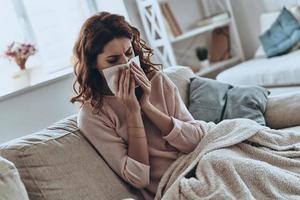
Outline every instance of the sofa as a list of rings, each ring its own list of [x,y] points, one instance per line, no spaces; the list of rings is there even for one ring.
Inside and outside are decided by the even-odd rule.
[[[40,200],[44,199],[59,200],[64,199],[69,200],[93,200],[98,199],[105,200],[124,199],[128,198],[137,199],[143,199],[139,191],[129,185],[116,175],[103,159],[100,154],[81,133],[77,126],[76,118],[76,114],[63,119],[40,131],[5,143],[0,145],[0,156],[12,162],[19,173],[22,181],[31,200]],[[271,96],[268,101],[265,117],[268,126],[275,129],[282,129],[286,131],[300,131],[300,93],[296,93],[280,96]],[[184,102],[188,107],[189,78],[194,76],[193,72],[187,67],[181,66],[174,66],[163,70],[177,86]]]

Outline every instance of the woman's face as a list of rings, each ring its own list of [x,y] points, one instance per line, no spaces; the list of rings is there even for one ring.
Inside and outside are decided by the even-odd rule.
[[[130,39],[123,37],[125,38],[116,38],[111,41],[104,46],[103,53],[97,55],[97,68],[102,70],[111,67],[115,65],[124,64],[126,64],[129,60],[135,56],[134,53],[132,45]]]

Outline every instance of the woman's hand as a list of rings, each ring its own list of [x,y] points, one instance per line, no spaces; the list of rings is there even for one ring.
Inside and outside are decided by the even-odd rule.
[[[132,74],[131,74],[129,69],[121,69],[119,72],[119,76],[116,76],[115,80],[114,80],[116,84],[114,84],[116,93],[116,95],[123,103],[127,109],[127,114],[129,114],[133,112],[139,112],[140,110],[140,106],[135,94],[135,82]]]
[[[142,110],[151,105],[149,98],[151,91],[151,83],[148,79],[143,70],[139,67],[138,67],[136,63],[132,62],[130,68],[131,71],[136,82],[143,90],[143,95],[139,103],[140,103],[140,108],[141,106]]]

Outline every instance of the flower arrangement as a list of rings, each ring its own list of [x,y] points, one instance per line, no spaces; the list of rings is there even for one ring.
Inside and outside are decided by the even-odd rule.
[[[36,49],[33,44],[22,43],[18,42],[12,42],[11,44],[7,46],[7,48],[4,53],[5,56],[11,60],[14,60],[21,70],[24,70],[25,68],[25,64],[27,60],[30,56],[35,54],[37,50]]]

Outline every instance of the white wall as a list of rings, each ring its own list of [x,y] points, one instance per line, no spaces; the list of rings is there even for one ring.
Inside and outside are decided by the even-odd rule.
[[[99,10],[107,11],[115,14],[119,14],[124,16],[126,20],[130,20],[129,19],[125,5],[123,0],[97,0],[97,6]]]
[[[73,75],[46,86],[40,87],[33,90],[7,99],[0,102],[0,125],[1,129],[0,138],[0,144],[11,139],[31,133],[42,129],[59,120],[77,112],[77,107],[69,101],[70,97],[74,95],[72,88],[73,81],[74,79]]]
[[[238,32],[239,32],[243,50],[245,55],[246,59],[253,57],[254,52],[257,48],[259,44],[259,40],[258,37],[260,29],[259,28],[259,17],[262,12],[263,14],[264,8],[264,4],[262,0],[231,0],[231,2],[233,9],[234,14],[236,21]]]
[[[300,6],[300,1],[298,0],[264,0],[265,10],[266,11],[270,12],[271,11],[275,11],[279,9],[283,6],[292,6],[296,4],[299,4]]]

